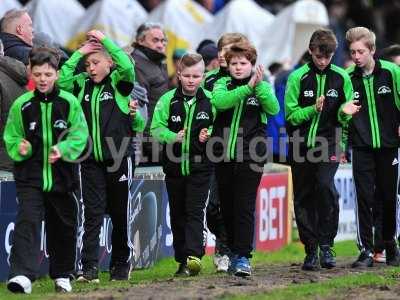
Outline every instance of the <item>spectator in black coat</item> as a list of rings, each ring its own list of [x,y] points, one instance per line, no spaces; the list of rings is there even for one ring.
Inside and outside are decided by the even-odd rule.
[[[29,54],[32,48],[33,42],[33,32],[32,21],[26,9],[21,10],[13,9],[7,12],[1,20],[0,27],[0,39],[2,40],[4,47],[4,55],[14,58],[22,62],[27,66],[29,62]]]

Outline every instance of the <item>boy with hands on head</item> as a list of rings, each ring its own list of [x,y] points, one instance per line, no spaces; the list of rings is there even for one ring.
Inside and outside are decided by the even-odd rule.
[[[98,238],[104,215],[107,210],[113,223],[112,242],[112,252],[110,264],[110,280],[128,280],[130,276],[133,248],[131,238],[128,234],[129,206],[131,199],[130,191],[132,183],[134,164],[134,149],[131,141],[135,131],[142,131],[145,125],[144,120],[137,108],[137,103],[130,101],[130,95],[135,77],[134,64],[126,53],[101,32],[97,30],[87,32],[88,41],[69,58],[61,69],[60,78],[57,82],[59,86],[74,93],[80,102],[89,125],[89,130],[93,148],[86,160],[82,163],[83,202],[85,206],[85,215],[82,256],[81,264],[83,268],[79,272],[77,281],[86,282],[99,282],[98,274],[99,246]],[[75,70],[81,58],[85,59],[86,72],[74,75]]]

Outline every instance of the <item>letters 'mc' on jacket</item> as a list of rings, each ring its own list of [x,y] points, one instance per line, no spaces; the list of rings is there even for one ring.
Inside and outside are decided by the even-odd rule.
[[[389,147],[400,147],[400,141],[399,135],[400,117],[400,67],[390,62],[382,60],[376,60],[373,72],[370,76],[363,76],[361,68],[353,66],[347,69],[352,81],[354,89],[354,100],[360,101],[361,109],[359,113],[353,117],[349,127],[350,135],[350,141],[353,147],[370,147],[374,148]]]
[[[168,91],[160,98],[155,108],[151,125],[151,133],[154,138],[164,144],[164,155],[163,160],[164,172],[171,175],[181,175],[185,176],[189,175],[194,166],[193,162],[197,162],[196,159],[201,159],[198,163],[203,163],[207,161],[206,156],[206,143],[199,142],[199,136],[200,132],[203,128],[207,128],[211,132],[213,123],[216,115],[216,110],[211,104],[210,100],[211,94],[200,87],[194,97],[184,96],[179,88]],[[184,140],[180,143],[176,142],[177,133],[185,128],[185,135]],[[172,144],[172,153],[168,153],[168,148],[167,144]],[[173,162],[170,156],[171,154],[181,162]]]
[[[212,102],[218,112],[214,127],[214,131],[213,136],[219,137],[223,139],[225,144],[217,143],[214,144],[214,153],[217,157],[223,155],[231,161],[242,158],[246,161],[263,158],[265,158],[267,152],[266,143],[260,141],[266,139],[266,133],[267,115],[276,115],[279,111],[279,105],[275,95],[270,85],[266,81],[259,82],[254,89],[249,86],[246,81],[235,80],[230,77],[223,77],[216,82],[214,88]],[[252,141],[259,141],[255,146],[255,149],[251,149]],[[239,137],[243,139],[243,146],[237,143]],[[228,140],[225,139],[224,131],[229,133]]]
[[[53,191],[69,191],[74,189],[77,178],[74,179],[76,164],[71,163],[79,157],[85,148],[88,137],[88,127],[81,106],[75,97],[71,94],[55,88],[50,94],[45,95],[37,91],[26,93],[16,99],[10,110],[4,133],[4,139],[8,154],[15,163],[14,177],[19,183],[41,188],[46,192]],[[56,145],[61,153],[61,158],[54,164],[49,163],[50,148]],[[19,145],[23,139],[27,140],[31,145],[26,156],[22,156],[19,152]]]
[[[311,62],[292,72],[289,76],[286,89],[285,98],[285,111],[288,131],[289,135],[293,134],[295,130],[299,130],[300,137],[304,138],[307,148],[312,148],[316,146],[316,137],[325,137],[331,150],[337,143],[336,134],[336,130],[339,126],[346,128],[351,117],[343,113],[342,109],[345,102],[353,100],[353,88],[348,74],[342,69],[332,64],[328,65],[322,72]],[[317,112],[315,107],[316,99],[323,95],[325,99],[322,112]],[[342,135],[341,145],[342,151],[346,146],[346,137]]]
[[[105,161],[113,158],[110,149],[109,143],[113,143],[112,147],[119,151],[121,147],[124,147],[124,139],[132,137],[134,131],[142,132],[145,126],[144,118],[137,111],[134,120],[129,113],[129,109],[130,93],[132,89],[135,76],[134,71],[134,65],[128,55],[108,38],[106,38],[101,42],[112,58],[116,68],[100,83],[96,84],[89,78],[87,73],[84,72],[74,76],[74,72],[79,62],[82,58],[82,54],[77,50],[62,67],[60,73],[60,77],[57,83],[61,88],[74,93],[81,103],[88,125],[93,144],[92,155],[96,161]],[[124,156],[132,154],[133,150],[130,142]]]

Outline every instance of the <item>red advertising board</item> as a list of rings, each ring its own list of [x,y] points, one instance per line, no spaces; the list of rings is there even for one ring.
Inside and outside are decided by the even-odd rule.
[[[256,207],[256,215],[255,242],[257,250],[269,251],[276,250],[286,245],[289,239],[290,230],[289,229],[290,220],[288,210],[288,173],[275,173],[270,174],[264,174],[258,189]]]
[[[276,250],[288,244],[290,235],[290,222],[288,198],[288,172],[282,173],[268,173],[263,175],[258,189],[256,203],[255,226],[255,249],[261,251],[271,251]],[[208,236],[206,248],[206,253],[211,254],[214,252],[215,238],[210,232]]]

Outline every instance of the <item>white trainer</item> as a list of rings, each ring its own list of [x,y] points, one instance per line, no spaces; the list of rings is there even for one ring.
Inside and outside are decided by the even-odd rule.
[[[229,265],[230,261],[228,256],[226,255],[215,254],[214,258],[213,259],[214,264],[217,270],[217,272],[228,272]]]
[[[27,277],[23,275],[19,275],[12,278],[7,282],[7,289],[14,293],[21,293],[30,294],[32,291],[32,285],[31,280]]]
[[[56,292],[63,293],[68,293],[72,291],[72,287],[70,283],[70,279],[68,278],[58,278],[56,279],[55,280],[55,288]]]

